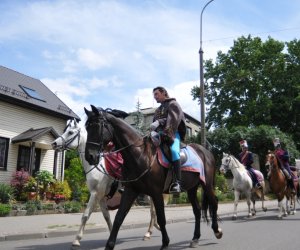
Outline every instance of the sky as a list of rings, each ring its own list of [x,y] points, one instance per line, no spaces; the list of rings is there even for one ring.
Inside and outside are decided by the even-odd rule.
[[[191,96],[191,87],[200,85],[199,49],[200,45],[200,14],[208,0],[55,0],[0,0],[0,65],[40,80],[80,117],[85,120],[84,107],[89,109],[91,104],[104,108],[120,109],[129,112],[136,111],[138,101],[141,108],[157,107],[158,105],[153,98],[152,89],[157,86],[165,86],[171,97],[175,97],[184,111],[200,121],[200,106]],[[218,51],[225,53],[232,47],[235,40],[242,36],[260,37],[265,41],[269,36],[284,43],[300,37],[300,0],[214,0],[205,8],[202,18],[202,45],[204,60],[216,59]]]

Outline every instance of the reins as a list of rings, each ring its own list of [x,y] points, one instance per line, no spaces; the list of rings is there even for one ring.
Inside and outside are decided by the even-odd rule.
[[[100,143],[87,141],[86,144],[89,145],[97,146],[100,153],[99,154],[99,158],[100,156],[99,163],[101,159],[101,158],[107,156],[105,155],[109,155],[121,152],[130,147],[141,147],[145,145],[144,143],[143,143],[139,145],[134,145],[140,140],[144,141],[143,139],[149,135],[142,136],[144,137],[140,138],[139,138],[133,142],[119,149],[108,152],[102,152],[104,151],[103,138],[103,128],[106,128],[112,138],[114,137],[107,123],[107,118],[105,117],[106,111],[102,110],[100,112],[103,116],[99,116],[97,120],[86,124],[86,127],[89,126],[96,124],[100,126],[101,130],[100,139]],[[151,170],[151,167],[147,167],[139,176],[133,179],[127,180],[123,180],[117,179],[111,176],[104,170],[103,165],[102,167],[103,171],[102,171],[96,166],[92,169],[96,168],[104,174],[106,174],[110,178],[114,180],[118,180],[119,182],[124,183],[135,182],[142,178],[143,176]],[[142,154],[142,151],[139,157],[140,158]]]

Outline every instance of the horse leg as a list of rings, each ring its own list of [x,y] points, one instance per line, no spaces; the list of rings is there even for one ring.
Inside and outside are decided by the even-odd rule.
[[[291,198],[292,197],[288,197],[287,195],[286,200],[286,204],[285,204],[287,215],[285,212],[286,217],[288,215],[290,215],[291,211],[289,203]]]
[[[150,198],[150,217],[151,215],[149,226],[147,232],[145,234],[143,239],[145,240],[149,240],[150,239],[152,234],[152,230],[154,226],[160,230],[158,225],[157,222],[157,217],[153,202],[152,198]]]
[[[217,213],[218,207],[218,200],[216,196],[215,195],[213,186],[204,186],[203,189],[204,192],[203,193],[202,208],[205,216],[207,215],[207,205],[205,204],[208,204],[208,206],[210,214],[212,221],[212,225],[211,227],[213,230],[216,238],[218,239],[222,238],[223,234],[222,230],[218,225],[218,217]]]
[[[104,197],[103,196],[101,200],[100,198],[100,207],[104,218],[108,226],[110,233],[112,229],[112,224],[109,211],[108,211],[106,198]]]
[[[248,208],[248,217],[249,219],[252,215],[251,210],[251,191],[250,191],[246,193],[246,200]]]
[[[95,205],[95,201],[97,196],[96,197],[96,192],[91,192],[87,207],[86,208],[82,216],[81,220],[81,224],[78,232],[75,238],[75,239],[72,244],[74,246],[80,246],[80,240],[82,239],[83,233],[86,223],[88,220],[90,216],[93,211],[94,205]]]
[[[166,230],[166,219],[165,215],[164,204],[163,196],[162,194],[158,194],[154,196],[152,196],[152,198],[155,208],[157,216],[157,221],[159,225],[161,231],[162,237],[162,245],[160,249],[161,250],[167,249],[170,241]]]
[[[261,193],[261,199],[262,205],[262,209],[265,213],[267,210],[267,209],[264,205],[264,200],[265,202],[264,198],[265,192],[265,183],[264,182],[260,185],[262,186]]]
[[[255,205],[256,201],[254,196],[252,196],[252,200],[251,198],[253,207],[252,210],[252,216],[255,216],[256,214],[256,210]]]
[[[132,188],[128,187],[126,187],[121,197],[120,207],[119,208],[116,214],[113,224],[113,226],[106,244],[105,249],[106,250],[110,250],[114,249],[116,241],[117,236],[120,228],[124,220],[134,201],[137,197],[139,193],[135,192]]]
[[[201,208],[199,204],[199,202],[197,198],[197,193],[198,185],[187,191],[189,200],[190,201],[193,209],[193,211],[195,218],[195,222],[194,233],[192,241],[190,243],[190,248],[194,248],[198,246],[198,243],[201,235],[200,230],[201,212]]]
[[[240,192],[236,190],[234,190],[234,197],[235,195],[234,204],[234,210],[232,218],[232,220],[236,220],[237,218],[237,208],[240,195]]]

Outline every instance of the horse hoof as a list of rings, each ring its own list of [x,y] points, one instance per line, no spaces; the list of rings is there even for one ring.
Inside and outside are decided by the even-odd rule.
[[[161,250],[165,250],[168,249],[168,246],[163,246],[159,249]]]
[[[235,214],[233,217],[232,215],[232,220],[237,220],[237,216]]]
[[[75,247],[79,247],[80,246],[80,242],[78,240],[74,240],[72,243],[72,246]]]
[[[189,247],[191,248],[195,248],[198,247],[199,241],[197,238],[196,240],[192,240],[190,243]]]
[[[146,236],[146,234],[143,238],[144,241],[150,240],[151,237],[150,236]]]
[[[215,233],[215,237],[218,239],[221,239],[223,235],[222,229],[220,228],[219,227],[218,232]]]

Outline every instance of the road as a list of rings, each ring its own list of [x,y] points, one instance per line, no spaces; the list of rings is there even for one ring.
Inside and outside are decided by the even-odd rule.
[[[241,213],[237,221],[232,221],[230,217],[223,217],[220,226],[222,227],[224,234],[222,239],[218,240],[213,235],[211,228],[202,222],[201,227],[202,236],[197,249],[206,250],[300,250],[300,240],[299,236],[300,228],[300,211],[295,215],[291,215],[281,220],[277,219],[278,210],[270,210],[265,213],[260,212],[256,217],[248,219],[245,213]],[[27,240],[0,242],[0,250],[30,250],[60,250],[71,249],[71,243],[75,236],[67,236],[65,237],[60,237],[44,239]],[[159,249],[161,245],[161,236],[159,231],[155,230],[152,239],[148,241],[142,241],[142,236],[145,231],[143,228],[120,230],[115,250],[120,250],[131,249],[136,250],[140,249],[149,250]],[[167,227],[170,239],[170,245],[169,249],[178,249],[176,250],[188,249],[189,241],[192,237],[193,228],[194,222],[192,221],[168,224]],[[81,247],[72,248],[78,250],[104,249],[105,244],[108,237],[108,232],[93,234],[86,234],[81,243]]]

